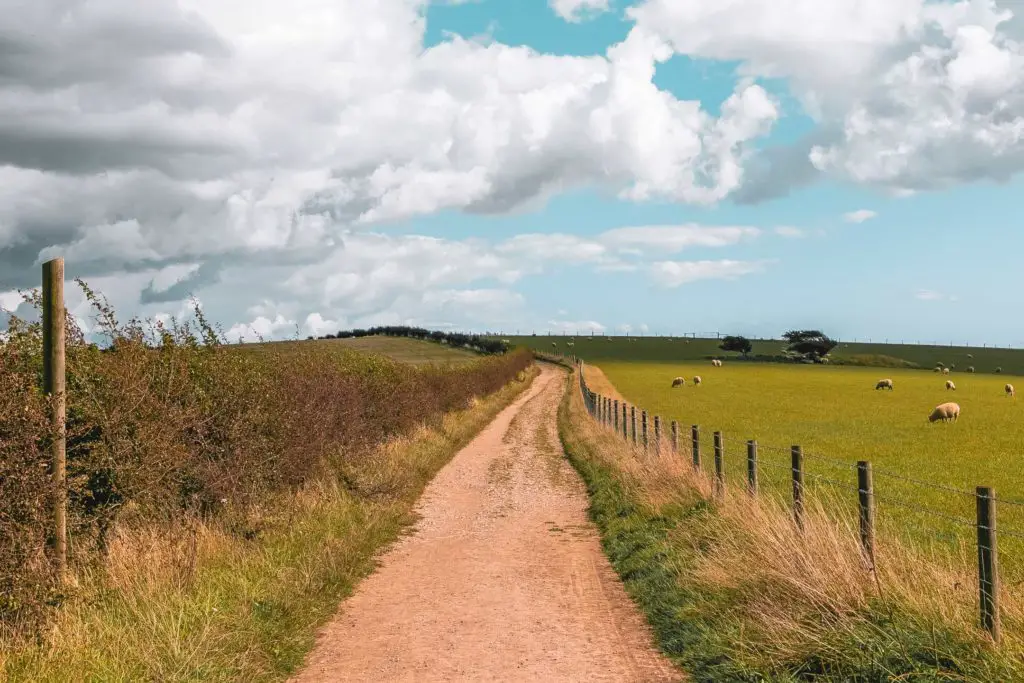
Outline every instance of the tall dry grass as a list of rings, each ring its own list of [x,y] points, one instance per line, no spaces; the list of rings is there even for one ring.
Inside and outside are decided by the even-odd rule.
[[[1021,629],[1024,606],[1015,587],[1004,587],[1001,595],[1005,637],[997,647],[979,627],[974,548],[966,541],[961,552],[952,554],[880,533],[873,567],[861,551],[858,522],[827,488],[807,493],[803,533],[794,522],[790,501],[765,494],[755,498],[736,486],[716,495],[712,477],[693,470],[689,446],[673,454],[665,441],[660,453],[646,452],[595,422],[587,413],[575,376],[560,414],[561,433],[569,455],[590,485],[594,508],[612,559],[653,623],[664,648],[700,679],[710,675],[715,680],[801,679],[874,680],[920,676],[928,680],[1015,680],[1023,677]]]
[[[331,342],[230,346],[196,307],[194,322],[162,324],[136,319],[121,322],[103,298],[80,283],[92,305],[103,344],[90,343],[70,316],[66,319],[67,343],[69,531],[72,567],[80,574],[105,565],[125,542],[122,530],[146,527],[179,531],[217,518],[226,532],[250,540],[260,536],[269,502],[326,472],[341,472],[343,485],[358,495],[386,492],[352,474],[379,445],[424,425],[438,425],[446,413],[465,409],[473,399],[498,391],[533,361],[527,351],[489,357],[456,368],[410,367],[382,357],[349,352]],[[32,633],[74,593],[57,582],[46,554],[53,492],[48,474],[46,401],[41,392],[41,325],[14,317],[0,345],[0,638]],[[28,298],[38,308],[38,291]]]

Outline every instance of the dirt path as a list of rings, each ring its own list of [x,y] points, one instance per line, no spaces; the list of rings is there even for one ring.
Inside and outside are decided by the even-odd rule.
[[[339,615],[322,631],[317,645],[295,682],[328,681],[579,681],[654,682],[683,680],[681,675],[654,649],[649,628],[601,551],[597,531],[586,518],[587,496],[579,477],[564,458],[556,431],[556,412],[564,387],[564,373],[546,367],[527,393],[505,410],[436,476],[417,505],[421,519],[414,533],[401,539],[383,558],[380,568],[360,584],[354,595],[341,605]]]

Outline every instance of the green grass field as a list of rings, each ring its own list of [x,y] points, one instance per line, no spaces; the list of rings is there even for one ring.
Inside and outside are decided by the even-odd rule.
[[[597,364],[627,400],[668,422],[678,420],[682,426],[681,442],[688,443],[690,425],[700,424],[704,467],[712,468],[712,431],[723,432],[727,477],[738,486],[746,477],[746,439],[758,439],[762,487],[789,495],[789,446],[798,444],[804,449],[807,486],[828,485],[821,477],[850,488],[841,493],[852,507],[856,503],[854,463],[865,459],[873,463],[879,522],[891,529],[911,529],[919,539],[973,543],[973,530],[943,517],[910,510],[905,505],[922,506],[969,522],[975,518],[975,498],[890,477],[886,473],[920,479],[971,493],[977,485],[995,486],[997,497],[1024,501],[1024,399],[1004,396],[1003,377],[960,373],[953,375],[957,391],[946,391],[942,375],[911,370],[778,364],[727,363],[718,369],[707,363],[647,363],[603,361]],[[961,419],[955,424],[929,423],[926,418],[933,407],[951,399],[961,404]],[[1004,503],[999,506],[1000,528],[1024,534],[1024,507]],[[1024,543],[1007,535],[1000,540],[1004,552],[1021,553],[1024,568]],[[895,391],[874,390],[877,378],[892,377]],[[671,389],[671,379],[679,374],[687,378],[687,387]],[[698,373],[705,382],[697,388],[688,382]]]
[[[648,362],[665,361],[669,362],[702,360],[713,355],[730,358],[736,355],[718,350],[719,339],[709,339],[613,336],[609,342],[605,336],[580,336],[571,338],[574,347],[569,347],[570,337],[556,336],[513,336],[503,337],[518,345],[549,352],[573,353],[589,361],[615,360]],[[893,359],[917,365],[930,371],[938,361],[948,366],[955,364],[958,371],[974,365],[977,373],[992,373],[999,367],[1004,374],[1024,375],[1024,349],[977,347],[850,343],[842,342],[831,354],[836,360],[865,365],[894,364]],[[753,355],[778,355],[783,347],[783,342],[776,340],[753,341]]]
[[[353,350],[384,355],[398,361],[417,365],[472,362],[481,359],[480,355],[468,350],[455,348],[437,343],[400,337],[369,336],[332,340],[318,340],[317,343],[340,344]]]

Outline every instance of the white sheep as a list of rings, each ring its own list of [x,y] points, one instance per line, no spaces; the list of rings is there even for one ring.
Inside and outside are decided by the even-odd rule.
[[[960,407],[957,403],[951,402],[938,405],[931,413],[927,419],[932,423],[939,420],[946,422],[951,420],[955,422],[960,414]]]
[[[935,367],[934,370],[935,373],[940,373],[942,372],[942,368],[940,367]]]
[[[692,381],[694,385],[700,385],[702,382],[702,378],[698,375],[694,376]]]
[[[949,375],[950,373],[950,369],[948,368],[943,368],[942,370],[942,374],[945,375]]]
[[[829,364],[831,360],[827,357],[823,357],[818,360],[822,364]]]
[[[570,348],[574,347],[574,342],[567,342],[567,347],[571,347]]]
[[[969,373],[974,373],[975,371],[975,370],[974,366],[970,366],[965,370]]]
[[[949,380],[945,381],[945,386],[947,390],[954,390],[957,388],[956,387],[953,381]]]
[[[969,353],[967,354],[967,358],[972,359],[973,359],[973,354]]]
[[[712,359],[711,363],[713,367],[718,367],[722,366],[722,361],[718,359]]]
[[[1012,384],[1007,383],[1004,388],[1005,394],[1010,397],[1015,397],[1015,390]]]
[[[682,377],[675,377],[672,382],[672,388],[674,388],[685,385],[685,379]]]
[[[893,390],[894,388],[892,379],[887,378],[879,380],[876,384],[876,390],[881,389],[886,389]]]

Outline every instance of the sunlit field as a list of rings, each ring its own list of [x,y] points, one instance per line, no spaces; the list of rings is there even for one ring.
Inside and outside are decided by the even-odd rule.
[[[684,448],[689,443],[690,425],[700,424],[704,467],[712,471],[712,432],[723,432],[726,478],[735,486],[746,480],[746,439],[758,440],[761,487],[782,495],[790,495],[790,445],[800,445],[805,453],[806,487],[827,485],[850,488],[843,498],[856,505],[856,460],[869,460],[873,464],[879,523],[891,529],[909,529],[920,539],[963,543],[969,551],[974,540],[975,486],[994,486],[999,500],[1000,542],[1007,565],[1024,566],[1024,544],[1013,533],[1024,535],[1024,507],[1010,504],[1009,499],[1024,501],[1024,399],[1005,396],[1006,377],[956,372],[948,377],[956,383],[956,391],[945,390],[946,376],[914,370],[727,362],[720,368],[707,363],[668,363],[602,362],[598,364],[625,399],[665,421],[679,420]],[[955,400],[962,408],[958,423],[928,423],[927,416],[937,404]],[[875,390],[877,379],[891,377],[895,390]],[[914,483],[896,477],[911,477],[966,493]],[[685,387],[671,389],[672,378],[682,375],[688,380]],[[691,384],[695,373],[704,379],[701,387]],[[925,507],[938,515],[916,510]]]

